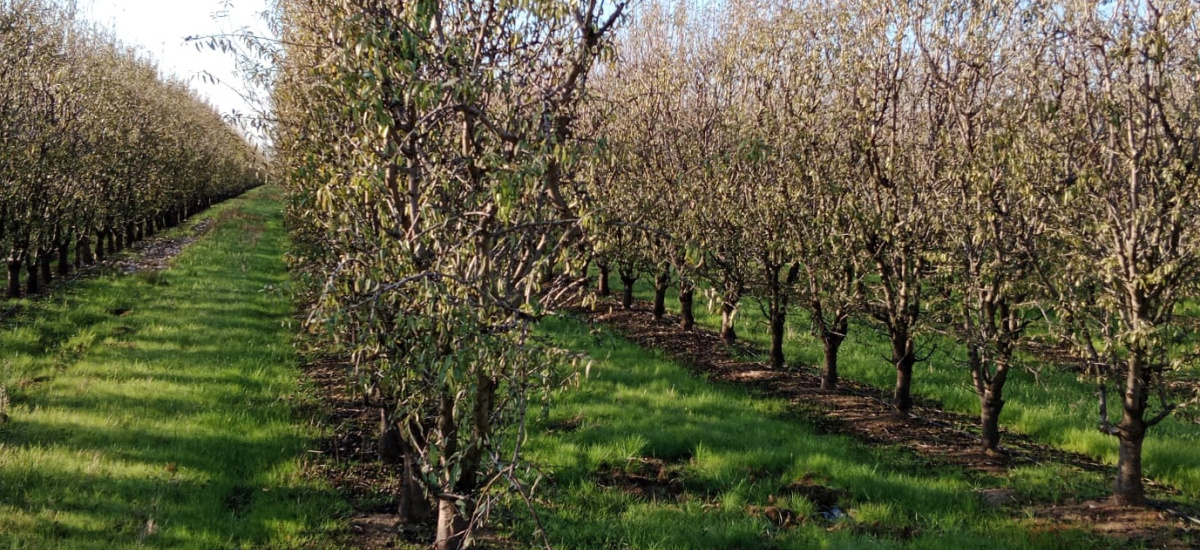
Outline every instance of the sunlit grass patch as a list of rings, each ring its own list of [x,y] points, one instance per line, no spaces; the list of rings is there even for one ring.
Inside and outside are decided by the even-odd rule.
[[[1027,355],[1020,355],[1021,367],[1013,370],[1005,387],[1006,404],[1000,420],[1002,428],[1030,435],[1040,442],[1087,455],[1110,464],[1117,463],[1117,439],[1097,431],[1098,407],[1095,382]],[[1143,463],[1147,476],[1180,489],[1191,500],[1200,500],[1200,462],[1195,461],[1195,450],[1200,443],[1200,424],[1176,413],[1150,430],[1145,441]],[[979,400],[972,390],[961,347],[941,336],[932,336],[938,352],[914,369],[913,395],[934,400],[948,410],[975,416],[979,415]],[[868,383],[889,391],[895,384],[895,371],[889,363],[890,349],[885,336],[876,329],[863,323],[853,323],[839,358],[840,375],[848,379]],[[785,355],[789,363],[813,367],[823,363],[822,346],[810,332],[811,323],[805,311],[797,309],[789,316]],[[739,310],[737,328],[739,338],[752,343],[762,350],[767,349],[770,339],[767,323],[759,308],[750,298],[745,298]],[[715,331],[720,327],[720,314],[698,298],[695,309],[697,325]],[[651,300],[654,292],[643,278],[636,286],[636,296],[641,300]],[[678,313],[677,295],[673,289],[667,295],[668,312]],[[1112,404],[1118,397],[1111,387],[1109,415],[1117,422],[1120,408]]]
[[[816,434],[810,426],[785,414],[787,403],[750,396],[738,389],[717,385],[690,375],[684,368],[654,353],[576,321],[549,320],[540,329],[566,347],[586,352],[596,361],[577,387],[559,392],[548,418],[533,423],[526,449],[530,460],[546,475],[536,510],[555,548],[707,549],[712,548],[933,548],[986,546],[993,548],[1101,548],[1108,542],[1086,532],[1065,530],[1050,536],[1028,530],[1021,515],[985,506],[976,491],[997,480],[941,466],[934,468],[908,452],[886,447],[869,447],[843,436]],[[516,540],[535,540],[532,521],[518,521],[513,528]],[[514,501],[514,516],[528,517]]]
[[[283,289],[288,285],[282,256],[286,243],[277,190],[261,189],[201,216],[215,221],[211,230],[177,257],[168,271],[82,280],[28,306],[26,311],[0,328],[4,384],[11,389],[10,423],[0,426],[0,548],[332,548],[346,504],[325,482],[304,474],[300,460],[315,434],[306,420],[296,417],[295,404],[302,401],[288,323],[292,307]]]

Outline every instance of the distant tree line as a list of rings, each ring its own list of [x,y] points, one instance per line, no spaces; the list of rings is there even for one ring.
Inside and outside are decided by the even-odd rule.
[[[36,292],[52,279],[118,251],[134,241],[171,225],[215,202],[236,195],[259,183],[262,163],[248,142],[182,82],[163,78],[152,61],[75,17],[75,5],[51,0],[0,0],[0,253],[6,256],[8,297]]]

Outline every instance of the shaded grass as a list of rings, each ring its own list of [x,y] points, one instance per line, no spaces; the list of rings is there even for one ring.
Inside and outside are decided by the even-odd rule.
[[[315,430],[296,411],[311,400],[300,388],[288,324],[291,310],[282,255],[286,243],[277,189],[264,188],[201,215],[217,221],[214,231],[189,247],[168,271],[130,276],[108,275],[80,281],[28,306],[28,310],[0,328],[1,379],[11,394],[10,422],[0,427],[0,548],[300,548],[323,547],[346,507],[328,485],[304,475],[301,458]]]
[[[1117,439],[1097,431],[1098,408],[1096,383],[1067,370],[1023,355],[1020,367],[1013,370],[1005,387],[1006,404],[1000,420],[1003,428],[1030,435],[1039,441],[1070,451],[1082,453],[1111,464],[1117,461]],[[1200,463],[1195,460],[1195,449],[1200,447],[1200,424],[1185,416],[1173,415],[1149,431],[1145,444],[1143,463],[1146,475],[1177,488],[1193,501],[1200,499]],[[935,335],[922,338],[938,350],[929,361],[915,366],[913,379],[913,394],[937,401],[947,410],[973,415],[979,415],[979,401],[970,385],[970,376],[965,366],[965,351],[949,339]],[[890,362],[890,348],[885,335],[869,325],[859,322],[853,324],[839,356],[839,370],[843,377],[891,391],[895,383],[895,371]],[[823,346],[811,333],[811,322],[806,312],[796,309],[789,317],[784,350],[789,363],[810,366],[823,364]],[[754,300],[746,297],[741,305],[736,323],[739,338],[766,350],[770,342],[769,329],[765,317]],[[695,312],[698,325],[710,330],[720,329],[719,310],[708,307],[699,298]],[[640,300],[652,300],[653,292],[646,280],[639,280],[635,293]],[[668,292],[668,312],[677,313],[679,306],[676,292]],[[1120,406],[1109,406],[1112,422],[1119,422]],[[1110,403],[1119,402],[1115,391],[1110,397]]]
[[[1025,494],[1045,482],[1041,477],[998,479],[975,476],[956,468],[930,467],[910,453],[888,447],[869,447],[843,436],[817,435],[812,427],[796,421],[783,401],[751,397],[738,389],[713,384],[694,377],[678,364],[603,331],[592,331],[580,321],[546,320],[538,328],[565,347],[588,353],[596,362],[577,388],[559,392],[549,418],[533,423],[526,448],[528,458],[548,476],[537,510],[555,548],[713,549],[718,548],[942,548],[987,546],[991,548],[1095,548],[1110,543],[1085,532],[1068,530],[1040,531],[983,504],[976,490],[996,482]],[[614,481],[613,470],[643,475],[648,459],[662,464],[672,490],[656,492],[633,491]],[[816,484],[839,495],[837,507],[851,519],[828,520],[804,492],[791,490],[796,484]],[[785,526],[765,512],[771,506],[792,512],[799,519]],[[535,541],[535,527],[527,520],[515,524],[516,539]]]

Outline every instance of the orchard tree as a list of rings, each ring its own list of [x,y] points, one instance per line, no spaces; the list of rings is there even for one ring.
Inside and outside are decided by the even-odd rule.
[[[947,182],[937,151],[937,139],[947,124],[947,108],[944,99],[922,97],[920,90],[929,84],[930,74],[922,67],[914,38],[917,16],[913,4],[884,0],[845,8],[850,12],[840,15],[836,40],[856,44],[855,48],[841,48],[835,85],[837,99],[844,107],[834,112],[839,124],[849,135],[847,187],[853,204],[849,239],[859,258],[858,270],[873,272],[864,279],[866,306],[871,317],[883,327],[892,348],[891,361],[897,375],[892,405],[896,414],[907,417],[912,407],[911,387],[914,365],[921,360],[916,339],[925,324],[933,272],[931,261],[944,239],[934,204]]]
[[[1194,295],[1200,271],[1200,153],[1200,67],[1194,55],[1200,48],[1197,6],[1190,2],[1117,1],[1108,6],[1076,1],[1066,5],[1056,20],[1061,51],[1055,52],[1054,95],[1047,98],[1053,110],[1045,122],[1058,128],[1051,146],[1063,171],[1047,193],[1055,200],[1053,231],[1062,246],[1063,273],[1058,276],[1059,319],[1088,361],[1101,367],[1099,429],[1118,438],[1119,448],[1114,494],[1118,504],[1144,503],[1142,447],[1148,430],[1166,418],[1174,408],[1164,393],[1164,376],[1184,361],[1180,344],[1185,333],[1175,314],[1181,300]],[[1121,389],[1119,420],[1114,423],[1106,409],[1109,382]],[[1078,308],[1080,291],[1094,302],[1094,309]],[[1151,395],[1158,394],[1157,409],[1151,405]]]
[[[532,391],[555,378],[561,354],[530,337],[530,323],[570,300],[585,279],[585,258],[578,254],[588,212],[575,127],[594,61],[608,50],[608,38],[625,7],[621,2],[543,0],[517,4],[504,1],[395,3],[361,0],[332,5],[308,0],[289,0],[281,4],[282,55],[274,100],[279,121],[275,137],[277,166],[293,200],[288,214],[301,246],[293,261],[316,291],[308,326],[331,351],[351,357],[360,386],[381,403],[386,424],[401,433],[409,478],[437,502],[437,548],[461,548],[486,512],[493,484],[515,481],[520,440],[503,456],[508,426],[520,435]],[[558,273],[547,281],[547,267]]]
[[[1029,130],[1037,127],[1041,82],[1049,69],[1045,61],[1050,40],[1041,33],[1044,22],[1036,5],[998,0],[966,6],[948,2],[921,3],[921,24],[916,34],[931,84],[925,91],[946,106],[947,123],[935,146],[950,184],[942,203],[930,206],[943,212],[946,232],[954,238],[938,264],[948,277],[942,284],[954,294],[952,331],[967,348],[967,360],[973,387],[981,402],[981,447],[986,454],[999,453],[999,418],[1005,403],[1003,391],[1013,364],[1015,348],[1032,319],[1039,262],[1045,262],[1047,251],[1041,245],[1046,204],[1037,201],[1036,185],[1054,178],[1053,168],[1036,145],[1036,135]]]

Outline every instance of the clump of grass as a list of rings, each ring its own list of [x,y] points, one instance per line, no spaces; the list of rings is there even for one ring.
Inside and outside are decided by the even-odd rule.
[[[142,283],[153,286],[165,286],[170,284],[163,270],[148,268],[142,268],[137,270],[135,276]]]

